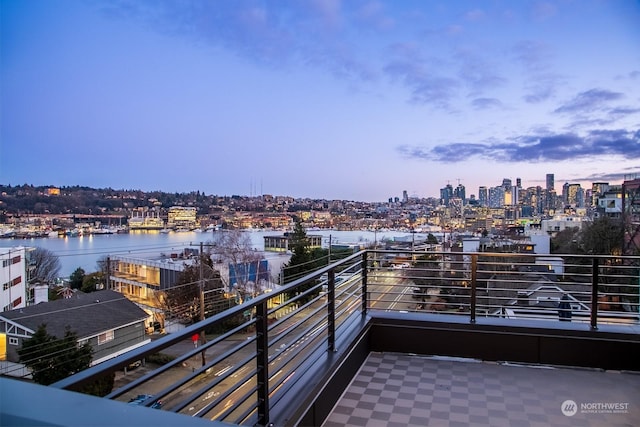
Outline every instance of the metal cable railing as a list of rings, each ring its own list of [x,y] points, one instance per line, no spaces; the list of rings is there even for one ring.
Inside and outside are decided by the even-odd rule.
[[[424,312],[451,314],[469,314],[471,323],[478,317],[492,317],[584,322],[590,323],[594,330],[600,324],[638,324],[640,313],[640,257],[563,255],[551,256],[547,255],[500,253],[418,252],[377,251],[377,257],[387,259],[387,263],[369,264],[370,289],[369,308],[393,311]],[[398,286],[390,290],[384,286],[384,280],[397,282]]]
[[[194,333],[213,328],[224,330],[199,347],[183,348],[178,357],[138,378],[121,385],[106,397],[126,401],[138,395],[151,396],[142,403],[148,407],[161,400],[163,410],[240,425],[267,425],[271,408],[300,386],[305,372],[333,350],[353,320],[374,311],[418,314],[423,313],[464,316],[472,323],[483,317],[585,323],[585,327],[596,330],[601,324],[638,325],[640,316],[639,294],[640,257],[622,257],[488,253],[434,252],[366,250],[323,268],[282,287],[154,341],[150,344],[86,370],[53,385],[60,388],[72,389],[130,364],[184,344]]]

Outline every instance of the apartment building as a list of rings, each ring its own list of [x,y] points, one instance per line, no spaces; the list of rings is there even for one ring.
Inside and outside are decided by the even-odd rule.
[[[27,295],[28,269],[27,254],[29,248],[19,247],[0,248],[0,283],[2,283],[2,287],[0,291],[0,305],[1,311],[8,311],[13,309],[25,307],[27,303]]]

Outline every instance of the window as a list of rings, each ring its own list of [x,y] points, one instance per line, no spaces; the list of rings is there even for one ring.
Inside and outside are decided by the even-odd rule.
[[[18,338],[13,337],[9,337],[9,344],[12,345],[16,345],[16,347],[19,343],[19,342]]]
[[[99,335],[98,338],[98,345],[101,345],[106,343],[114,339],[114,331],[112,330]]]

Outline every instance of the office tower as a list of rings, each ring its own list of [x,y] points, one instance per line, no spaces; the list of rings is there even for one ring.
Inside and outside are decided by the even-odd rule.
[[[487,187],[485,186],[480,186],[479,189],[478,194],[479,202],[480,206],[484,207],[488,206],[488,196]]]
[[[580,184],[569,184],[567,187],[566,204],[577,207],[584,207],[584,192]]]
[[[449,206],[450,200],[453,196],[453,187],[449,184],[448,183],[445,187],[440,190],[440,194],[441,204],[447,206]]]
[[[503,207],[505,195],[504,194],[504,187],[490,187],[488,193],[489,193],[488,202],[489,207],[494,208],[499,208]]]
[[[546,177],[546,190],[549,191],[554,190],[554,184],[555,186],[554,179],[554,174],[547,174]]]
[[[407,203],[408,201],[408,194],[407,190],[404,190],[403,193],[402,199],[404,203]]]
[[[464,186],[465,185],[459,184],[458,185],[454,191],[454,196],[459,198],[464,202],[466,198],[466,190]]]

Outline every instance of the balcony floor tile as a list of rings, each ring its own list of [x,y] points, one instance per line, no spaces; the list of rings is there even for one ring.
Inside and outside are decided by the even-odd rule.
[[[414,355],[390,353],[371,353],[354,379],[325,422],[323,426],[365,426],[378,427],[398,425],[461,426],[489,425],[496,426],[570,426],[635,425],[640,418],[640,374],[578,369],[493,363],[469,360],[423,357]],[[575,415],[564,415],[562,408],[566,401],[575,401]],[[609,409],[604,404],[617,404],[617,409]]]

